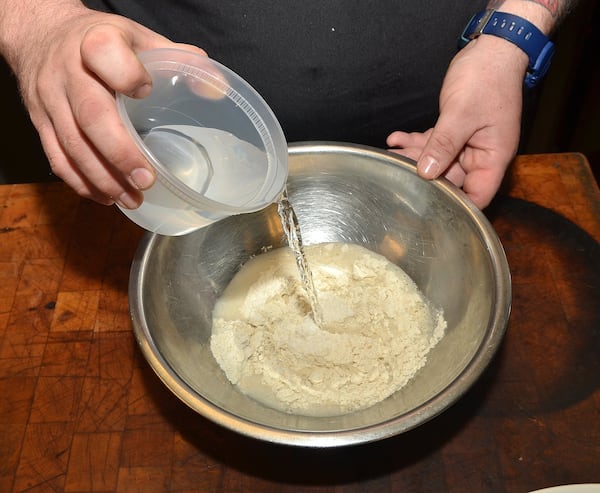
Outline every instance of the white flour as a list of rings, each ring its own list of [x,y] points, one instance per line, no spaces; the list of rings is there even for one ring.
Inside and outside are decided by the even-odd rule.
[[[444,334],[446,323],[441,313],[432,309],[415,284],[402,270],[383,257],[357,245],[331,243],[311,246],[305,249],[312,272],[324,319],[323,328],[318,328],[307,314],[309,310],[291,249],[281,248],[258,256],[248,262],[235,277],[218,301],[213,314],[212,352],[228,379],[246,394],[277,409],[298,414],[326,416],[349,412],[368,407],[384,399],[406,384],[425,363],[427,354]]]

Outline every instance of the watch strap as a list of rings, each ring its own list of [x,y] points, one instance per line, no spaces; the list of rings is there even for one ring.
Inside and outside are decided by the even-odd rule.
[[[511,42],[523,50],[529,58],[528,70],[525,79],[525,84],[529,87],[535,86],[547,72],[555,49],[554,45],[544,33],[527,20],[515,15],[490,9],[488,9],[473,16],[461,34],[459,45],[462,49],[469,41],[483,34],[498,36]]]

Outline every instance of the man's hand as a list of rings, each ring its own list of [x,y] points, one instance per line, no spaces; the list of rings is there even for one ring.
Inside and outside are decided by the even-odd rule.
[[[18,80],[24,103],[37,130],[53,171],[79,194],[105,204],[116,202],[126,208],[134,208],[140,205],[143,198],[141,191],[150,187],[154,181],[153,171],[127,132],[117,112],[114,97],[116,91],[135,97],[146,97],[151,91],[151,79],[135,55],[139,51],[162,47],[181,47],[205,54],[201,49],[186,45],[178,45],[127,18],[90,10],[75,1],[52,2],[40,0],[32,3],[30,10],[25,4],[15,7],[1,18],[2,28],[15,33],[5,35],[0,46]]]
[[[440,115],[434,128],[422,133],[393,132],[387,139],[387,144],[397,152],[416,160],[418,173],[424,178],[431,179],[442,175],[464,190],[470,199],[480,208],[487,206],[497,191],[507,168],[517,151],[520,133],[523,79],[527,65],[527,57],[520,49],[504,40],[490,36],[482,36],[470,43],[456,55],[448,69],[440,95]]]

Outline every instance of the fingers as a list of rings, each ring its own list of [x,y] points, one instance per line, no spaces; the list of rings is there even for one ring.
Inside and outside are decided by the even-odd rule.
[[[175,44],[167,55],[160,52],[144,53],[140,54],[141,61],[146,64],[159,63],[160,70],[154,70],[152,74],[155,83],[161,80],[170,82],[174,76],[180,79],[182,67],[186,67],[186,76],[182,81],[193,94],[200,97],[215,100],[221,99],[227,96],[231,87],[231,83],[226,76],[227,68],[221,70],[217,62],[209,58],[204,51],[198,48],[192,49],[190,45],[180,44]],[[170,63],[163,63],[166,59]]]
[[[490,203],[500,185],[506,166],[502,164],[503,156],[498,156],[480,149],[472,149],[466,141],[458,153],[454,154],[460,144],[455,144],[465,138],[459,134],[455,141],[451,142],[452,136],[445,133],[442,138],[438,127],[436,135],[436,129],[431,129],[423,133],[394,132],[387,138],[387,144],[393,146],[390,150],[410,158],[418,162],[418,174],[424,178],[433,179],[442,176],[458,187],[463,189],[467,196],[478,208],[482,209]],[[451,160],[447,165],[445,160]]]
[[[91,153],[83,149],[68,148],[70,156],[84,176],[101,191],[110,196],[123,207],[134,208],[141,204],[142,196],[139,192],[152,186],[155,176],[152,168],[134,144],[116,109],[113,92],[119,92],[135,98],[147,97],[152,90],[152,80],[133,48],[135,46],[147,49],[159,47],[179,49],[180,62],[185,64],[186,56],[195,67],[207,58],[204,51],[190,45],[172,43],[139,26],[141,34],[118,29],[113,24],[99,24],[87,30],[80,49],[83,63],[95,77],[98,83],[84,88],[74,86],[67,92],[76,123],[95,152]],[[223,97],[225,90],[216,96],[214,87],[207,83],[201,90],[207,98]],[[222,79],[219,73],[214,76],[219,83]]]
[[[469,129],[466,125],[456,125],[454,121],[449,121],[441,114],[436,125],[432,130],[419,158],[417,162],[417,171],[419,175],[427,179],[431,179],[436,178],[446,171],[452,163],[456,161],[468,140],[473,135],[473,131]]]
[[[82,61],[87,68],[108,87],[119,93],[127,94],[132,97],[146,97],[151,91],[151,78],[138,59],[124,33],[115,26],[110,24],[99,24],[90,28],[85,34],[82,40],[80,50]]]
[[[412,132],[410,133],[399,131],[394,132],[387,137],[387,144],[392,146],[391,151],[410,158],[417,163],[423,154],[425,148],[430,141],[433,129],[429,129],[425,132]],[[427,172],[431,175],[423,177],[431,179],[436,178],[442,174],[453,183],[458,186],[462,186],[465,175],[465,171],[461,168],[460,157],[452,160],[445,170],[437,170],[433,174],[428,168]],[[420,175],[423,176],[421,171]]]
[[[426,146],[430,140],[433,129],[429,129],[424,133],[416,132],[409,133],[405,132],[397,131],[389,135],[386,143],[393,147],[389,150],[410,158],[417,162],[422,155]],[[464,156],[464,151],[460,151],[462,152],[446,167],[445,172],[440,171],[432,174],[431,178],[436,178],[442,174],[453,183],[458,186],[462,186],[465,176],[465,172],[461,166],[462,157]]]
[[[431,133],[432,129],[430,129],[424,132],[411,132],[395,131],[388,136],[386,140],[387,145],[392,148],[403,149],[407,149],[411,148],[418,149],[422,149],[425,145]]]
[[[114,95],[117,91],[140,99],[150,94],[152,81],[137,56],[139,52],[162,47],[178,48],[206,56],[204,51],[193,46],[173,43],[166,38],[124,17],[86,10],[72,16],[69,23],[57,23],[56,28],[60,33],[47,42],[53,44],[35,52],[44,54],[33,58],[31,64],[19,66],[18,76],[24,100],[50,162],[53,172],[81,195],[103,204],[118,203],[125,208],[134,208],[140,205],[143,198],[142,192],[153,184],[155,178],[153,170],[127,131],[117,111]]]
[[[389,135],[386,141],[391,151],[409,158],[416,162],[420,156],[423,148],[424,147],[431,132],[431,128],[425,132],[409,132],[396,131]]]
[[[449,181],[458,187],[462,188],[464,184],[467,175],[460,161],[456,161],[447,169],[443,176]]]
[[[469,142],[465,142],[459,152],[455,153],[462,139],[459,133],[455,141],[451,141],[451,136],[444,134],[442,138],[434,129],[418,161],[417,168],[419,175],[427,179],[432,179],[443,176],[452,183],[463,190],[469,199],[480,209],[487,207],[495,195],[501,184],[506,168],[510,161],[510,156],[497,152],[492,149],[480,148],[471,143],[477,140],[474,136],[469,136]]]
[[[66,96],[47,110],[55,116],[52,125],[38,125],[40,136],[53,171],[79,194],[103,204],[117,203],[126,208],[137,208],[141,203],[143,198],[140,190],[148,187],[152,183],[146,182],[140,184],[133,181],[139,177],[133,170],[148,166],[140,152],[130,142],[118,143],[120,132],[103,131],[104,112],[99,102],[93,98],[86,103],[79,103],[80,106],[91,106],[82,110],[69,105]],[[102,143],[109,150],[106,156],[100,153],[99,148],[91,143],[97,130],[102,136]],[[109,97],[106,103],[110,113],[114,104]],[[127,169],[127,164],[134,169],[124,176],[121,169]],[[82,113],[84,117],[76,118],[76,113]],[[100,91],[97,100],[103,96]]]
[[[488,206],[494,197],[501,184],[507,167],[510,162],[507,161],[493,166],[478,168],[476,172],[470,173],[466,175],[462,186],[463,190],[474,204],[479,208],[482,209]]]
[[[93,200],[104,205],[111,205],[115,202],[111,197],[103,193],[99,192],[97,188],[89,182],[79,170],[75,163],[69,160],[64,150],[58,141],[53,128],[50,124],[46,126],[38,126],[40,138],[45,152],[48,158],[53,173],[60,178],[78,194],[83,197]]]
[[[77,161],[82,172],[102,190],[117,197],[128,190],[123,190],[126,185],[132,190],[145,190],[154,183],[154,172],[137,147],[128,133],[116,109],[113,96],[99,85],[96,90],[75,99],[70,99],[79,93],[73,92],[69,98],[74,118],[73,124],[80,129],[84,137],[79,145],[70,145],[70,154]],[[64,133],[76,131],[76,127],[69,129],[71,122],[66,122]]]
[[[126,208],[137,208],[143,200],[142,190],[149,188],[154,182],[154,172],[129,135],[116,109],[114,98],[114,90],[126,91],[139,97],[151,91],[150,78],[126,41],[126,32],[115,27],[100,24],[89,30],[79,46],[82,57],[80,62],[70,54],[63,54],[63,58],[43,69],[37,91],[43,108],[34,121],[54,173],[81,195],[103,204],[117,203]],[[51,70],[61,63],[62,70]]]
[[[151,92],[151,77],[144,68],[138,57],[136,52],[159,48],[171,47],[179,49],[191,54],[206,56],[206,52],[195,46],[182,43],[174,43],[142,26],[132,22],[135,27],[135,31],[122,29],[115,25],[107,22],[94,25],[87,30],[82,40],[80,49],[82,60],[88,69],[92,72],[109,87],[115,91],[132,97],[143,98]]]

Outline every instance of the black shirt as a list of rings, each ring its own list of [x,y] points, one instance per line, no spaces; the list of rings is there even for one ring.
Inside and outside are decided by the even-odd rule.
[[[485,8],[486,1],[417,0],[409,1],[375,0],[346,1],[314,0],[219,0],[86,0],[88,6],[126,16],[175,41],[194,44],[206,50],[210,56],[241,75],[262,95],[279,119],[288,141],[311,140],[329,140],[359,143],[383,147],[388,134],[395,130],[422,131],[434,125],[438,112],[438,96],[448,64],[457,51],[458,36],[472,14]]]

